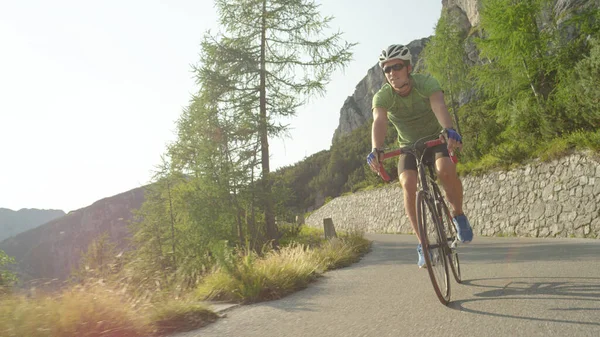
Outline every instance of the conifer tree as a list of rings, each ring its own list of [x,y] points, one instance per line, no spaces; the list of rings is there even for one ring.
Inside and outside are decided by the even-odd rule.
[[[222,93],[219,100],[220,110],[228,110],[243,120],[248,121],[249,131],[260,143],[260,190],[258,196],[264,212],[265,230],[268,239],[276,243],[278,237],[274,213],[274,204],[271,189],[269,154],[269,137],[281,136],[288,129],[281,118],[294,116],[297,110],[310,96],[323,93],[333,71],[345,66],[351,59],[351,49],[354,44],[343,41],[341,32],[326,35],[332,18],[321,16],[314,1],[308,0],[217,0],[216,5],[222,32],[213,35],[208,33],[203,43],[203,65],[199,70],[199,81],[205,86]]]
[[[450,99],[453,115],[458,132],[462,134],[460,127],[456,106],[460,93],[469,89],[471,85],[467,78],[468,72],[468,67],[464,42],[467,32],[463,32],[457,22],[457,18],[450,13],[447,9],[444,9],[435,27],[435,34],[429,41],[424,50],[424,60],[427,71],[433,75],[439,81],[442,88],[446,89],[449,94],[445,96]]]

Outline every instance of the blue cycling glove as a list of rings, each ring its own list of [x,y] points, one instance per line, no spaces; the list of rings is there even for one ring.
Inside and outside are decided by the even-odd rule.
[[[373,163],[377,163],[377,155],[375,153],[371,152],[367,157],[367,162],[370,166]]]
[[[371,153],[367,156],[367,163],[370,165],[376,164],[374,165],[380,164],[379,155],[382,154],[383,154],[383,150],[375,148],[374,148]]]
[[[452,128],[446,128],[445,130],[447,133],[447,137],[456,141],[459,143],[462,143],[462,138],[458,132]]]

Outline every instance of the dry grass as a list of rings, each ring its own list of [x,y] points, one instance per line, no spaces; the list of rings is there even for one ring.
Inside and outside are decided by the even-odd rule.
[[[252,253],[241,255],[229,260],[204,279],[197,291],[198,296],[203,299],[212,300],[223,300],[244,303],[248,303],[276,299],[303,288],[327,270],[347,266],[359,260],[361,256],[370,249],[370,242],[362,237],[362,233],[345,234],[338,239],[326,241],[319,247],[311,248],[302,244],[293,244],[276,251],[271,251],[263,257],[259,257]]]
[[[293,245],[282,248],[278,251],[271,251],[261,258],[251,253],[239,257],[234,268],[219,268],[213,273],[205,278],[204,282],[198,289],[198,295],[202,298],[210,300],[225,300],[246,303],[279,298],[289,293],[304,287],[311,281],[318,276],[318,266],[307,252],[304,245]]]
[[[85,337],[106,336],[146,336],[153,331],[151,325],[144,315],[140,315],[138,310],[116,293],[99,286],[94,287],[75,287],[65,291],[59,295],[45,295],[38,298],[28,298],[24,296],[10,295],[1,299],[0,312],[0,336],[56,337],[79,336]]]
[[[21,295],[7,295],[0,298],[0,336],[9,337],[122,337],[154,336],[176,331],[185,331],[203,326],[215,319],[216,315],[199,304],[184,300],[173,300],[155,303],[144,301],[134,301],[123,293],[102,285],[75,286],[57,295],[45,295],[31,298]]]
[[[0,337],[123,337],[156,336],[199,328],[217,319],[217,315],[198,303],[197,298],[226,300],[245,303],[276,299],[303,288],[327,270],[346,266],[358,260],[370,247],[370,242],[357,233],[341,235],[339,239],[327,241],[322,239],[322,232],[304,229],[297,238],[292,238],[290,245],[277,250],[271,250],[260,257],[253,253],[235,254],[230,250],[223,253],[223,260],[220,267],[207,276],[192,298],[185,298],[181,293],[174,299],[175,292],[154,293],[150,296],[138,295],[134,298],[130,290],[136,287],[128,282],[109,284],[88,280],[85,286],[73,286],[57,294],[47,294],[28,297],[23,295],[9,294],[0,295]]]

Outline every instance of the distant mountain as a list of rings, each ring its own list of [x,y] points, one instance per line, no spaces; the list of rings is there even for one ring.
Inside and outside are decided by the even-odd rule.
[[[117,195],[100,200],[87,207],[72,212],[29,231],[23,232],[0,243],[0,249],[5,251],[9,256],[13,256],[17,262],[16,271],[21,280],[26,281],[34,279],[52,279],[65,280],[70,274],[73,269],[78,267],[81,255],[86,252],[89,244],[103,233],[107,233],[111,241],[116,244],[118,249],[126,249],[129,221],[132,217],[132,210],[139,209],[144,201],[144,186]]]
[[[65,212],[61,210],[22,209],[15,211],[4,208],[0,208],[0,241],[37,227],[54,219],[64,216]]]

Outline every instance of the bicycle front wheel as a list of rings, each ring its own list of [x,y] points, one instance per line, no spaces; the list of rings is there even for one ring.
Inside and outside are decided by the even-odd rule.
[[[445,256],[444,249],[446,243],[446,239],[438,217],[435,207],[432,200],[428,198],[424,191],[419,191],[417,195],[416,205],[417,211],[417,218],[422,248],[428,271],[435,293],[442,304],[447,305],[450,299],[450,281],[447,260]]]
[[[447,254],[449,261],[450,266],[456,282],[461,284],[462,280],[461,275],[460,263],[456,246],[458,242],[458,238],[456,229],[452,221],[452,217],[448,208],[444,200],[440,198],[439,203],[441,206],[441,211],[440,218],[442,222],[446,232],[445,231],[448,244],[448,249]]]

